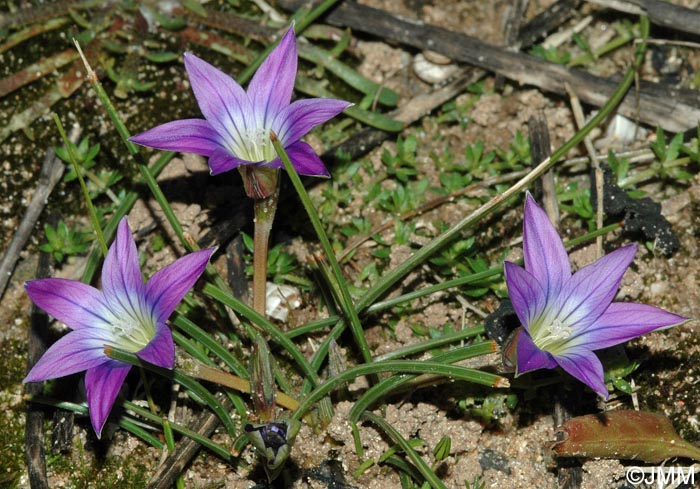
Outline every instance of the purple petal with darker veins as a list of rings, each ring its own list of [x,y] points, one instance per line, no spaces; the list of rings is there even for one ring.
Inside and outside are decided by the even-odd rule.
[[[574,348],[567,352],[563,355],[555,357],[556,361],[561,367],[575,378],[589,386],[593,390],[607,400],[608,398],[608,391],[604,381],[604,374],[602,365],[600,361],[594,353],[586,348]]]
[[[527,329],[541,316],[546,306],[546,295],[541,285],[535,277],[526,270],[517,265],[506,261],[504,265],[507,289],[514,309],[522,325]]]
[[[48,278],[46,279],[32,280],[25,283],[25,289],[28,295],[34,303],[55,318],[73,329],[79,329],[107,325],[108,321],[101,314],[107,309],[102,292],[88,285],[78,281],[58,278]]]
[[[536,203],[528,191],[526,198],[523,231],[523,250],[526,270],[536,277],[544,289],[548,298],[555,297],[559,292],[563,284],[571,275],[571,270],[566,251],[559,235],[546,214]]]
[[[598,319],[584,331],[571,338],[567,344],[575,347],[580,346],[592,350],[602,349],[622,343],[647,333],[657,330],[677,325],[689,319],[649,305],[633,303],[612,303]]]
[[[557,367],[557,363],[554,359],[551,354],[540,349],[535,345],[527,331],[523,328],[518,335],[517,340],[517,344],[516,355],[517,359],[516,368],[516,377],[529,371],[545,368],[550,369]]]
[[[301,175],[321,177],[330,177],[330,174],[323,163],[310,145],[302,141],[298,141],[285,148],[286,151],[296,171]],[[283,166],[279,158],[272,162],[263,166],[274,168],[282,168]]]
[[[38,361],[22,382],[37,382],[69,375],[96,367],[110,359],[104,354],[105,345],[111,344],[113,336],[111,332],[92,328],[83,328],[68,333],[51,346]]]
[[[221,147],[218,134],[205,119],[184,119],[166,123],[131,137],[129,141],[142,145],[162,150],[176,151],[210,156],[216,149]]]
[[[204,116],[221,138],[220,141],[238,141],[242,140],[257,127],[253,111],[253,107],[248,96],[238,83],[229,76],[191,53],[185,53],[185,65],[190,79],[191,85],[199,106]]]
[[[142,310],[139,297],[143,294],[143,279],[139,262],[139,255],[126,218],[123,217],[117,229],[117,236],[110,247],[102,269],[102,289],[108,303],[114,306],[116,302],[128,312]]]
[[[283,108],[272,124],[272,129],[284,146],[297,141],[309,132],[313,128],[327,121],[341,112],[351,104],[349,102],[333,99],[315,98],[299,100]]]
[[[142,349],[135,354],[140,358],[155,365],[165,368],[172,369],[174,365],[175,355],[175,349],[171,332],[167,325],[159,322],[156,326],[156,333],[153,339]]]
[[[180,258],[171,264],[157,271],[148,281],[146,285],[146,301],[154,308],[158,322],[165,322],[182,299],[194,285],[204,271],[211,255],[215,252],[215,247],[191,253]]]
[[[85,383],[90,417],[93,428],[99,439],[104,425],[111,411],[117,396],[125,379],[132,366],[115,360],[109,360],[109,361],[97,367],[87,370],[85,377]]]
[[[216,175],[237,168],[238,166],[255,164],[257,163],[238,158],[232,155],[225,149],[221,148],[216,150],[209,158],[208,163],[211,175]]]
[[[595,262],[577,271],[565,285],[561,294],[557,299],[557,307],[561,308],[559,319],[566,324],[576,326],[576,331],[584,330],[603,314],[611,303],[619,288],[622,277],[632,261],[637,249],[636,245],[628,245],[612,252],[602,257]]]
[[[251,80],[247,91],[257,115],[262,118],[257,121],[263,127],[269,127],[277,114],[290,103],[297,70],[297,54],[296,41],[293,27],[290,27],[278,45],[272,50],[267,58],[262,63]]]

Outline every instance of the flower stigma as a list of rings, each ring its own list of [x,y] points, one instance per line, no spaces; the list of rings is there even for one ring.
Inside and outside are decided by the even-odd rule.
[[[569,339],[573,333],[573,328],[569,325],[565,324],[560,318],[556,317],[546,325],[542,327],[541,333],[533,337],[533,341],[540,349],[552,352],[557,352],[557,347]]]
[[[232,154],[236,155],[243,159],[253,162],[270,162],[276,159],[277,155],[270,139],[270,128],[265,128],[256,127],[248,129],[240,138],[229,141],[228,148]]]

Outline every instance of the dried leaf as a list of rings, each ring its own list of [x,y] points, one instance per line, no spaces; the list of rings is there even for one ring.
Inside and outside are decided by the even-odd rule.
[[[556,432],[557,440],[549,447],[559,456],[576,456],[596,458],[630,459],[653,463],[660,463],[667,459],[678,457],[700,460],[700,449],[680,438],[675,431],[671,422],[666,416],[660,414],[627,410],[619,410],[573,418],[562,425]]]

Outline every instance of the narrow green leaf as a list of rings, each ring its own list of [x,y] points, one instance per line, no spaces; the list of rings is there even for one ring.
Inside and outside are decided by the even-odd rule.
[[[156,63],[165,63],[173,61],[178,58],[178,53],[165,51],[163,52],[149,52],[144,55],[150,61]]]
[[[144,361],[134,354],[114,348],[106,347],[105,354],[111,358],[136,366],[142,367],[167,379],[172,380],[180,384],[201,400],[217,415],[228,432],[232,436],[236,436],[237,430],[235,425],[228,412],[218,400],[205,388],[198,382],[192,378],[183,374],[177,370],[171,370],[154,365]]]
[[[358,106],[354,105],[345,109],[344,114],[349,116],[365,124],[390,132],[399,132],[405,128],[405,124],[382,114],[362,109]],[[338,97],[325,88],[321,83],[302,76],[298,76],[295,83],[295,88],[301,92],[315,97],[336,98]]]
[[[413,448],[410,442],[405,439],[396,429],[382,418],[366,411],[363,415],[363,417],[377,426],[381,429],[402,449],[406,456],[414,465],[430,485],[435,489],[446,489],[446,487],[440,480],[427,464]]]
[[[223,290],[207,282],[203,289],[203,293],[231,308],[237,313],[246,318],[259,327],[263,331],[271,336],[271,341],[280,345],[290,354],[309,381],[316,385],[320,383],[316,370],[311,367],[305,357],[293,342],[273,324],[250,307]]]
[[[308,194],[287,153],[276,137],[271,138],[274,147],[283,164],[286,171],[309,217],[323,249],[332,274],[330,276],[329,284],[350,326],[355,341],[364,361],[368,363],[372,361],[371,352],[367,343],[357,310],[353,303],[343,274],[332,247],[318,215]]]
[[[244,378],[248,378],[248,372],[244,365],[230,352],[218,342],[209,334],[202,330],[198,325],[178,313],[172,322],[175,326],[184,332],[207,348],[222,361],[238,376]]]
[[[460,380],[498,388],[506,388],[510,385],[508,379],[491,373],[469,368],[444,364],[431,361],[416,361],[394,360],[389,361],[358,365],[328,379],[305,397],[293,415],[292,419],[300,419],[306,414],[313,404],[344,383],[361,376],[378,374],[387,372],[413,374],[428,374]]]
[[[299,56],[302,58],[322,66],[330,71],[334,74],[339,77],[349,85],[367,95],[369,95],[378,102],[387,106],[396,106],[399,97],[397,93],[389,88],[383,87],[361,75],[350,67],[334,58],[326,51],[309,44],[304,44],[300,43],[298,46]]]

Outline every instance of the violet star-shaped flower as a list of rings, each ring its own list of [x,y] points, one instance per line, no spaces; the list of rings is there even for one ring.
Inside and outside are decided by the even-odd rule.
[[[270,140],[270,135],[273,131],[289,156],[298,174],[314,176],[329,176],[328,171],[310,146],[299,140],[313,128],[340,113],[350,104],[344,101],[320,98],[298,100],[290,104],[297,70],[297,46],[292,26],[277,46],[263,62],[253,77],[246,91],[229,76],[191,53],[185,53],[185,65],[194,93],[205,119],[186,119],[169,122],[132,137],[132,142],[159,149],[194,153],[207,156],[212,176],[245,165],[252,165],[281,169],[281,163]]]
[[[649,332],[683,323],[687,318],[645,304],[612,302],[620,285],[623,274],[632,262],[637,249],[636,245],[628,245],[614,251],[572,274],[564,245],[545,213],[528,193],[525,204],[523,242],[525,269],[510,262],[505,262],[505,274],[508,291],[515,311],[523,327],[518,329],[509,346],[516,346],[516,376],[536,369],[560,367],[607,399],[608,395],[602,364],[593,351],[619,344]]]
[[[116,238],[109,249],[102,270],[102,291],[78,281],[56,278],[32,280],[25,284],[26,292],[35,304],[72,329],[48,349],[27,375],[23,382],[34,382],[61,377],[85,370],[85,383],[92,426],[99,437],[103,427],[131,365],[112,359],[105,354],[105,347],[113,347],[134,353],[144,361],[169,369],[174,367],[175,352],[172,334],[165,322],[178,304],[202,274],[214,249],[201,250],[187,255],[157,272],[145,283],[141,274],[137,249],[125,217],[119,224]]]

